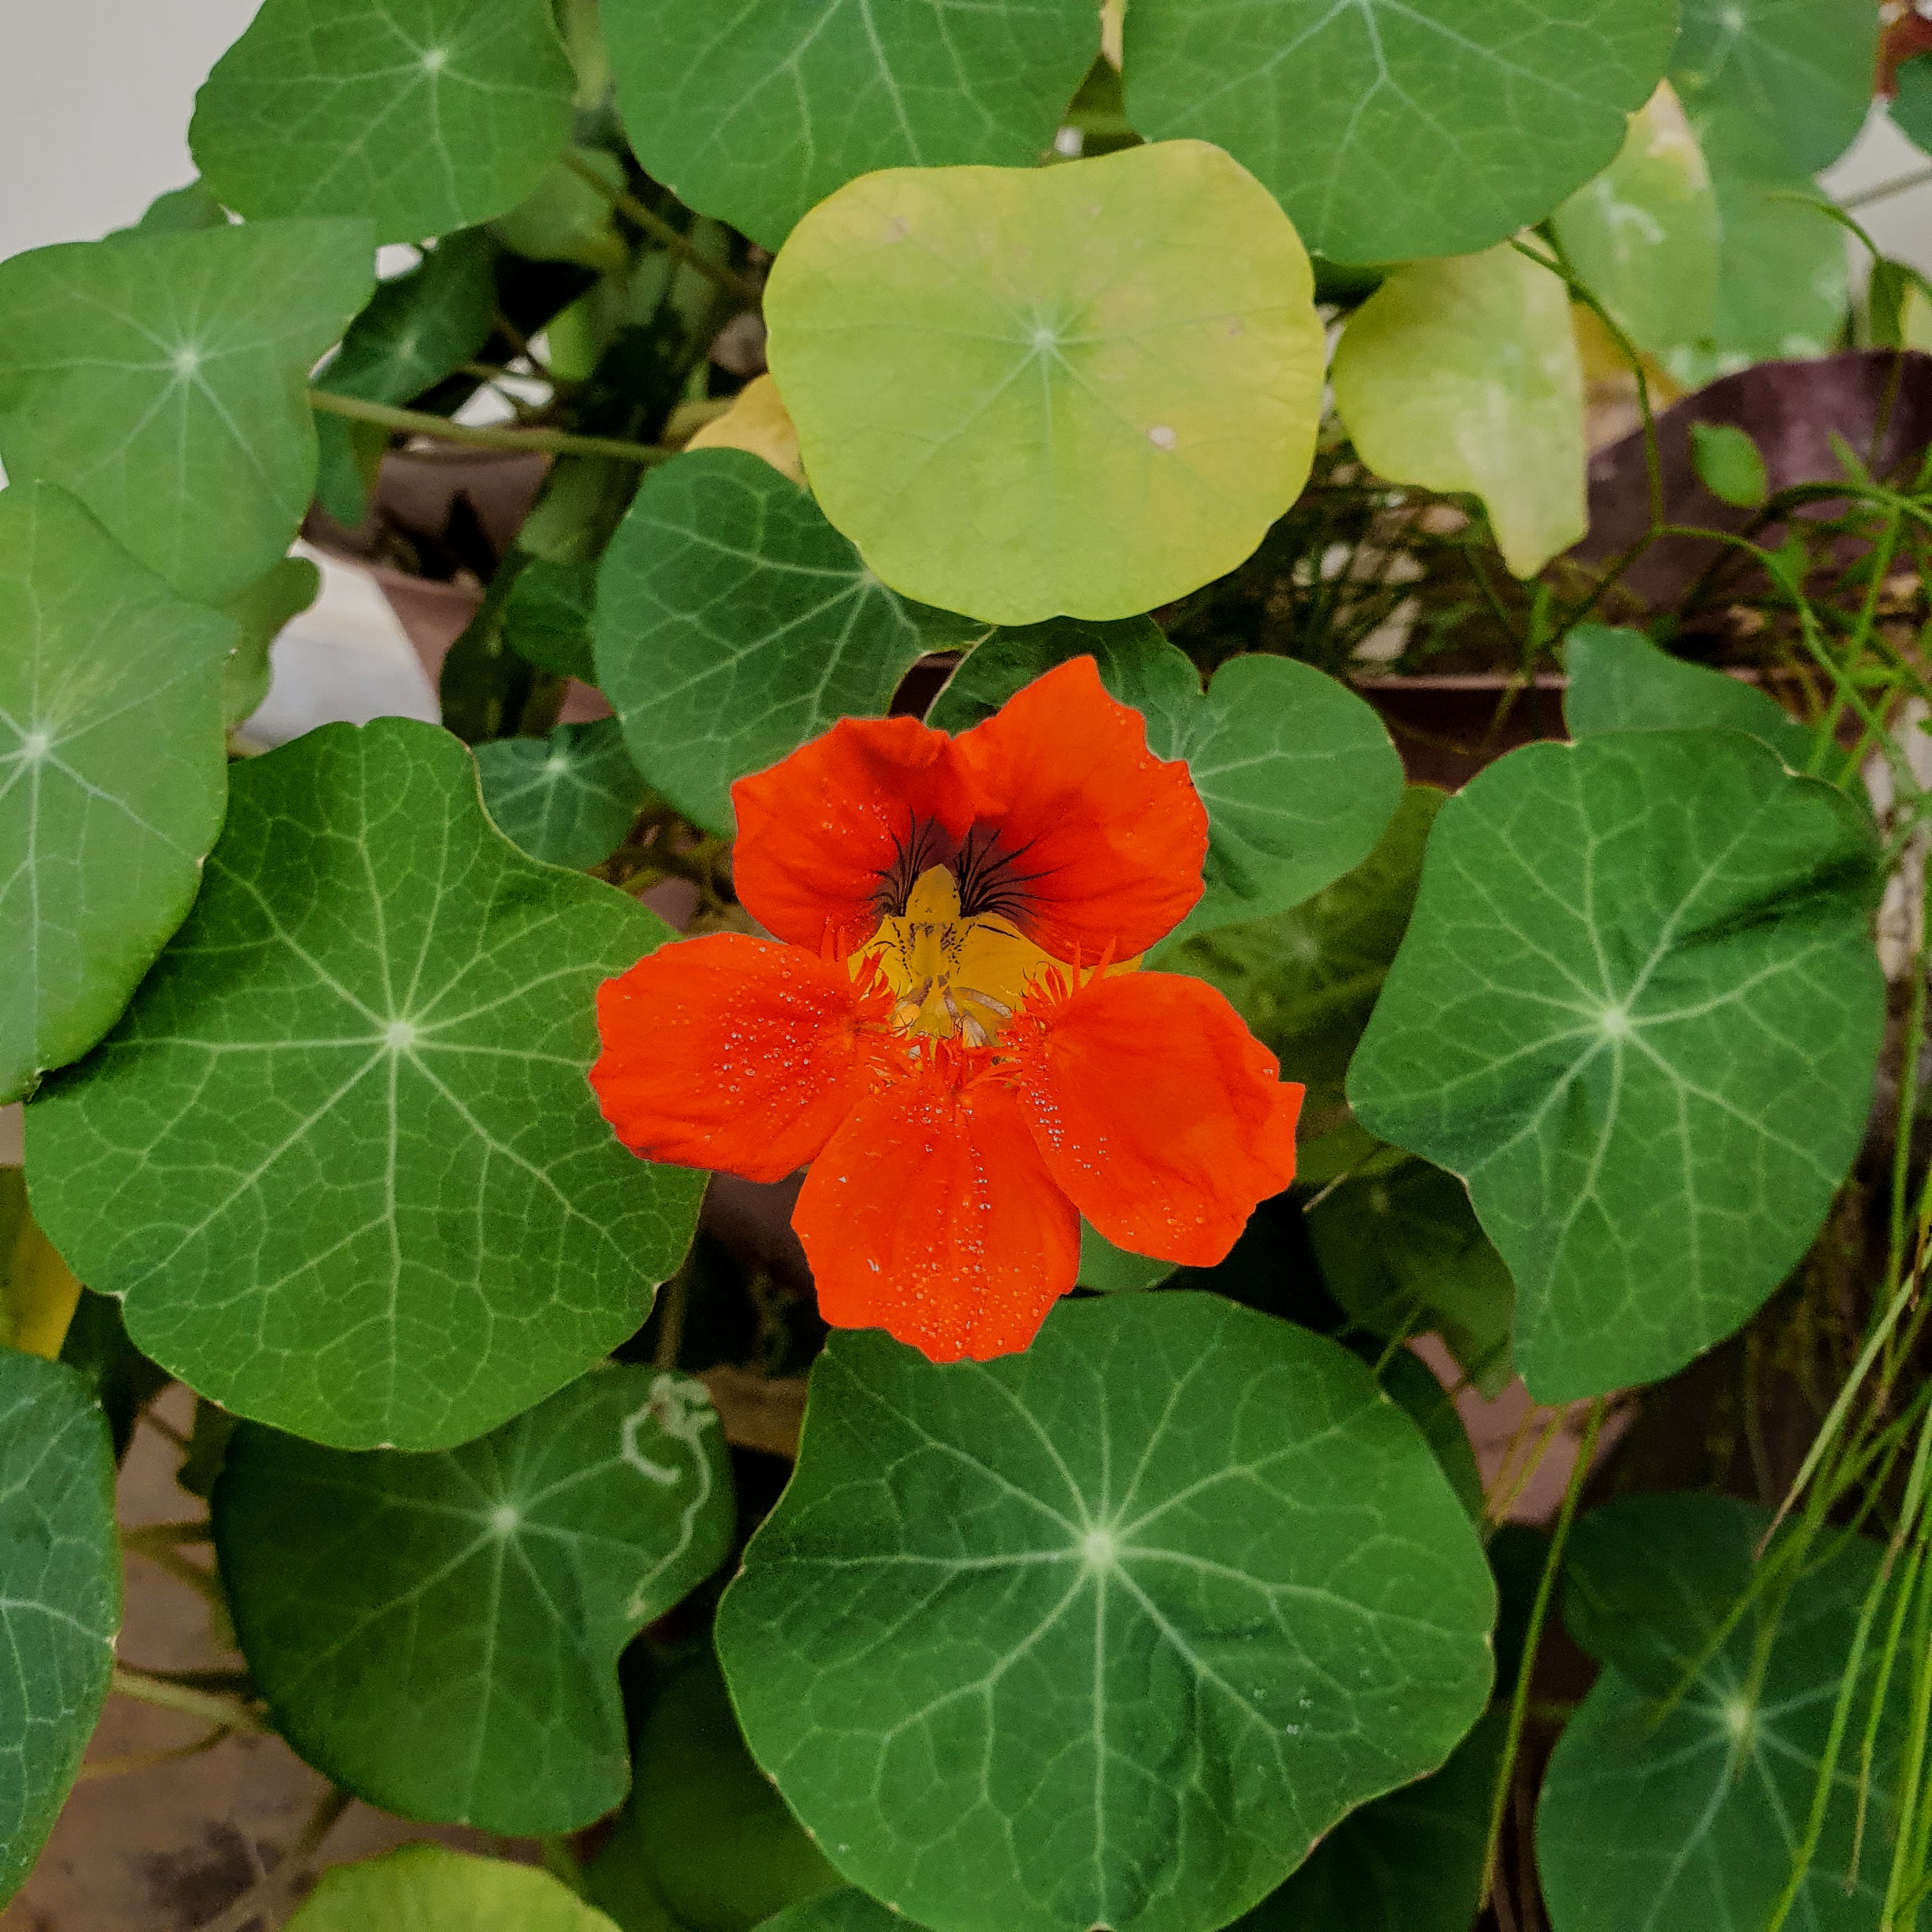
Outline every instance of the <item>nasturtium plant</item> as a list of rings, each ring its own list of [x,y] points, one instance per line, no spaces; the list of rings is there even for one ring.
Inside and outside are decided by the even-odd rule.
[[[448,1850],[433,1844],[411,1844],[374,1859],[333,1868],[288,1923],[291,1932],[356,1932],[376,1924],[405,1932],[619,1932],[612,1921],[574,1894],[562,1880],[542,1870]]]
[[[1241,562],[1307,478],[1321,406],[1323,343],[1307,257],[1292,226],[1263,187],[1217,148],[1178,140],[1045,170],[890,170],[857,180],[819,205],[795,230],[774,265],[766,299],[772,371],[797,427],[803,464],[824,512],[882,581],[905,596],[1000,624],[1131,616],[1178,596]]]
[[[578,868],[596,866],[622,842],[649,794],[626,751],[620,726],[612,719],[600,719],[587,724],[556,726],[546,739],[518,738],[490,741],[476,748],[484,805],[500,830],[530,856],[550,864]]]

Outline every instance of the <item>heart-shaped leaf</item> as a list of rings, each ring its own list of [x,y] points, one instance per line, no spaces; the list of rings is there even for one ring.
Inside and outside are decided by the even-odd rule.
[[[68,1366],[6,1348],[0,1351],[0,1732],[8,1742],[0,1756],[0,1905],[12,1897],[28,1875],[66,1798],[107,1692],[122,1610],[121,1564],[112,1515],[114,1462],[106,1423],[82,1377]]]
[[[595,1052],[594,987],[670,934],[661,922],[614,889],[525,858],[484,817],[467,751],[434,726],[394,719],[323,728],[235,768],[229,820],[194,911],[114,1032],[83,1066],[52,1079],[32,1112],[28,1152],[37,1214],[81,1278],[124,1299],[130,1334],[146,1352],[230,1410],[341,1448],[442,1448],[475,1437],[557,1389],[634,1330],[689,1241],[702,1177],[638,1162],[610,1136],[584,1077]]]
[[[624,122],[645,168],[692,206],[725,220],[773,250],[806,210],[856,176],[882,168],[979,162],[1030,166],[1048,148],[1067,106],[1100,50],[1100,26],[1091,0],[994,0],[984,5],[952,0],[898,0],[884,8],[865,0],[833,0],[803,12],[788,0],[749,0],[725,22],[701,0],[628,0],[604,21]]]
[[[971,653],[934,701],[928,722],[956,733],[980,722],[1045,670],[1074,656],[1091,656],[1110,694],[1144,713],[1150,750],[1158,758],[1184,760],[1210,816],[1210,842],[1202,897],[1174,938],[1270,916],[1300,903],[1366,859],[1388,825],[1402,796],[1400,760],[1373,711],[1350,690],[1310,666],[1288,658],[1244,655],[1222,666],[1204,694],[1196,668],[1148,619],[1111,626],[1052,622],[994,636]]]
[[[586,724],[558,726],[545,739],[514,738],[491,741],[475,748],[484,803],[500,830],[530,856],[554,865],[580,869],[598,864],[622,843],[650,793],[625,751],[620,725],[607,718]]]
[[[185,596],[219,605],[254,582],[285,554],[311,498],[317,450],[305,389],[310,370],[368,299],[373,282],[371,230],[365,220],[262,223],[42,248],[0,263],[0,460],[16,484],[37,477],[68,489],[139,559]]]
[[[1587,526],[1582,380],[1567,289],[1558,277],[1507,245],[1479,255],[1407,263],[1396,269],[1348,320],[1332,368],[1336,407],[1361,458],[1384,478],[1444,492],[1471,491],[1482,499],[1504,562],[1516,576],[1528,578],[1583,536]]]
[[[374,1859],[327,1869],[309,1899],[288,1922],[287,1932],[368,1932],[378,1926],[389,1932],[620,1932],[614,1923],[548,1872],[532,1867],[460,1853],[431,1844],[410,1844]]]
[[[838,1332],[815,1367],[796,1475],[752,1543],[718,1612],[717,1647],[753,1752],[844,1874],[938,1932],[1058,1932],[1103,1924],[1120,1932],[1177,1932],[1221,1924],[1273,1888],[1345,1810],[1438,1764],[1480,1713],[1490,1683],[1493,1588],[1473,1532],[1420,1437],[1351,1354],[1316,1335],[1210,1296],[1174,1292],[1060,1304],[1029,1351],[987,1363],[936,1366],[875,1331]]]
[[[1866,928],[1880,873],[1870,818],[1824,783],[1792,776],[1763,744],[1728,730],[1632,731],[1518,749],[1480,775],[1438,815],[1414,916],[1348,1076],[1350,1100],[1368,1130],[1459,1174],[1517,1286],[1516,1360],[1538,1400],[1551,1403],[1669,1375],[1750,1316],[1809,1245],[1859,1143],[1883,1021],[1883,982]]]
[[[696,452],[649,474],[608,548],[598,580],[595,635],[598,680],[619,715],[633,760],[652,785],[698,823],[727,836],[736,829],[729,789],[735,778],[768,766],[844,716],[883,716],[904,672],[926,652],[959,646],[985,634],[987,626],[912,603],[883,586],[806,493],[760,458],[740,450]]]
[[[1771,1591],[1717,1644],[1724,1618],[1748,1587],[1766,1514],[1727,1498],[1687,1495],[1629,1497],[1609,1504],[1580,1525],[1568,1568],[1567,1620],[1579,1641],[1606,1666],[1560,1738],[1542,1787],[1536,1834],[1538,1868],[1557,1932],[1622,1932],[1640,1922],[1656,1932],[1761,1932],[1788,1879],[1808,1820],[1862,1602],[1875,1582],[1880,1552],[1862,1539],[1831,1539],[1829,1555],[1797,1579],[1779,1609]],[[1818,1847],[1788,1924],[1814,1932],[1870,1932],[1879,1925],[1894,1830],[1895,1758],[1912,1672],[1898,1670],[1880,1730],[1856,1880],[1846,1885],[1858,1814],[1857,1732],[1840,1761]],[[1862,1726],[1880,1645],[1868,1649],[1854,1708]]]
[[[245,1424],[234,1432],[212,1502],[216,1551],[240,1644],[276,1726],[306,1760],[368,1802],[404,1815],[518,1835],[574,1830],[614,1808],[629,1783],[629,1759],[616,1661],[631,1637],[681,1600],[724,1558],[734,1531],[730,1478],[716,1413],[700,1383],[648,1367],[599,1368],[482,1439],[440,1454],[345,1454]]]
[[[1625,136],[1625,116],[1649,97],[1670,55],[1677,21],[1673,0],[1567,0],[1559,8],[1504,0],[1133,0],[1126,17],[1124,73],[1129,120],[1150,139],[1188,135],[1220,144],[1268,184],[1314,250],[1345,262],[1471,254],[1538,220],[1613,158]]]
[[[515,205],[533,188],[569,136],[573,77],[547,0],[416,0],[406,9],[369,5],[363,0],[265,0],[248,28],[219,60],[198,95],[189,139],[197,166],[222,200],[248,217],[358,214],[373,219],[380,242],[414,242],[484,220]]]
[[[1095,619],[1125,618],[1182,596],[1241,562],[1295,497],[1309,472],[1321,406],[1324,346],[1307,258],[1292,227],[1261,185],[1217,148],[1177,141],[1043,170],[894,169],[854,182],[801,220],[774,266],[766,296],[771,369],[796,426],[804,466],[824,512],[883,580],[905,596],[997,623],[1024,625],[1060,614]]]
[[[78,1058],[108,1030],[194,900],[205,856],[220,826],[227,790],[222,686],[236,627],[218,614],[183,601],[114,542],[74,499],[57,488],[22,483],[0,494],[0,851],[10,855],[0,878],[0,929],[7,932],[8,970],[0,981],[0,1103],[32,1091],[44,1070]]]

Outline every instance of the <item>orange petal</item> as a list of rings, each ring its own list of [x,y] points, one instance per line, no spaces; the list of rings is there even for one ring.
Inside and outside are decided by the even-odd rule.
[[[1220,992],[1202,981],[1178,975],[1144,973],[1094,979],[1069,996],[1032,1003],[1001,1038],[1018,1068],[1018,1088],[1035,1141],[1052,1175],[1100,1234],[1132,1252],[1192,1265],[1211,1265],[1226,1256],[1258,1202],[1286,1189],[1295,1172],[1294,1133],[1304,1088],[1279,1080],[1277,1064]]]
[[[1011,918],[1034,943],[1060,959],[1095,961],[1110,948],[1121,958],[1145,951],[1178,924],[1202,896],[1208,818],[1184,762],[1158,760],[1148,752],[1142,716],[1107,694],[1090,656],[1059,664],[1014,695],[999,712],[954,741],[962,774],[972,783],[978,824],[997,830],[998,884],[1014,896],[989,908]]]
[[[874,1084],[874,1051],[859,1022],[890,1006],[890,996],[861,993],[846,965],[800,948],[723,934],[666,945],[598,988],[596,1011],[603,1048],[589,1076],[605,1117],[627,1146],[654,1161],[732,1172],[756,1181],[776,1181],[809,1162]]]
[[[812,1167],[792,1218],[813,1270],[821,1315],[834,1327],[880,1327],[935,1361],[988,1358],[1025,1348],[1056,1299],[1075,1284],[1079,1247],[1078,1216],[1043,1166],[1014,1096],[1002,1082],[983,1080],[962,1088],[928,1066],[915,1078],[895,1083],[856,1108]]]
[[[970,819],[949,737],[907,717],[844,721],[767,770],[738,780],[731,788],[738,830],[733,880],[740,899],[761,925],[778,938],[817,950],[830,934],[835,944],[854,949],[873,934],[884,913],[890,881],[908,887],[927,866],[948,861]]]

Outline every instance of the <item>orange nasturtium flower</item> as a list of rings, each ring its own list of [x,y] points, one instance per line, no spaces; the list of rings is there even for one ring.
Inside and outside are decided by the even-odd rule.
[[[725,934],[665,946],[599,989],[602,1053],[590,1076],[604,1114],[628,1146],[652,1160],[774,1181],[810,1166],[794,1214],[828,1323],[882,1328],[938,1361],[1023,1349],[1077,1273],[1080,1214],[1118,1246],[1182,1264],[1211,1264],[1227,1253],[1256,1203],[1288,1184],[1301,1095],[1220,993],[1195,978],[1132,970],[1199,898],[1207,818],[1184,764],[1152,757],[1139,715],[1110,698],[1086,657],[1038,678],[988,720],[954,738],[910,718],[842,722],[776,766],[736,782],[735,883],[741,901],[778,943]]]

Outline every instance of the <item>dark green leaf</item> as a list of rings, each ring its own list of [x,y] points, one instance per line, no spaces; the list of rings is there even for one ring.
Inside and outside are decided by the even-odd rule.
[[[925,1932],[856,1888],[847,1887],[790,1908],[766,1922],[758,1932]]]
[[[77,1059],[107,1030],[194,901],[206,855],[220,826],[227,790],[221,689],[236,626],[214,613],[182,601],[113,541],[71,496],[46,486],[20,483],[0,495],[0,918],[9,964],[0,984],[0,1102],[31,1092],[44,1070]]]
[[[1744,731],[1769,746],[1790,768],[1802,771],[1810,760],[1814,736],[1763,691],[1718,670],[1673,657],[1636,631],[1594,625],[1579,626],[1568,634],[1564,658],[1570,681],[1564,700],[1564,722],[1577,738],[1606,732],[1708,726]]]
[[[0,1905],[14,1895],[29,1872],[66,1798],[107,1691],[122,1611],[121,1568],[112,1515],[114,1464],[106,1424],[83,1378],[69,1367],[7,1348],[0,1352]]]
[[[288,1922],[287,1932],[618,1932],[605,1916],[581,1900],[550,1874],[531,1867],[460,1853],[430,1844],[411,1844],[366,1862],[330,1867],[302,1907]]]
[[[236,622],[238,638],[224,674],[223,720],[230,727],[247,719],[266,700],[272,677],[270,646],[288,622],[313,604],[321,589],[321,571],[308,558],[290,556],[278,560],[262,577],[226,602],[226,610]]]
[[[1503,240],[1541,217],[1616,156],[1629,113],[1643,106],[1664,70],[1677,21],[1670,0],[1572,0],[1550,9],[1517,0],[1368,0],[1346,7],[1312,0],[1133,0],[1126,21],[1126,102],[1130,122],[1150,140],[1191,135],[1224,146],[1275,192],[1312,250],[1346,262],[1468,254]]]
[[[130,228],[114,232],[152,235],[192,231],[229,226],[229,214],[217,197],[199,179],[180,188],[164,192],[154,199],[137,223]]]
[[[580,869],[597,865],[622,843],[650,794],[625,750],[618,721],[605,718],[586,724],[558,726],[544,739],[521,737],[494,740],[475,748],[484,806],[501,830],[526,853],[548,863]]]
[[[344,1454],[244,1424],[231,1439],[212,1503],[215,1546],[239,1642],[276,1726],[307,1761],[371,1803],[418,1820],[467,1823],[510,1836],[562,1832],[590,1823],[622,1800],[630,1774],[616,1660],[632,1636],[676,1604],[724,1558],[734,1530],[730,1479],[716,1413],[700,1383],[650,1367],[604,1366],[480,1440],[440,1454]]]
[[[1378,1378],[1389,1395],[1416,1423],[1455,1494],[1479,1531],[1485,1526],[1485,1498],[1481,1477],[1469,1438],[1452,1396],[1424,1361],[1406,1348],[1396,1348],[1380,1368]]]
[[[1080,1285],[1104,1293],[1134,1292],[1151,1288],[1175,1273],[1177,1264],[1136,1255],[1114,1246],[1083,1220],[1082,1223],[1078,1279]]]
[[[1920,53],[1899,64],[1895,74],[1896,92],[1888,106],[1891,118],[1900,130],[1922,151],[1932,154],[1932,53]]]
[[[0,460],[16,484],[37,477],[70,489],[134,554],[184,595],[219,606],[254,583],[285,554],[311,497],[316,445],[304,390],[310,368],[366,301],[372,284],[370,230],[364,220],[265,223],[43,248],[0,263]]]
[[[560,676],[575,676],[590,684],[596,682],[591,634],[598,567],[595,562],[556,562],[538,556],[524,564],[511,590],[503,620],[505,642],[520,657],[538,668]]]
[[[395,12],[358,0],[266,0],[246,32],[220,58],[199,94],[189,139],[197,166],[224,202],[248,217],[355,214],[373,219],[380,242],[413,242],[484,220],[516,204],[532,188],[569,136],[572,77],[546,0],[418,0]]]
[[[636,1161],[609,1134],[583,1076],[595,1052],[594,987],[670,935],[661,922],[613,889],[524,858],[487,820],[468,753],[436,727],[391,718],[362,728],[330,724],[235,768],[230,819],[194,912],[108,1042],[34,1105],[28,1149],[37,1213],[82,1279],[124,1299],[130,1334],[155,1359],[235,1412],[344,1447],[441,1448],[476,1436],[559,1388],[637,1328],[689,1241],[702,1177]]]
[[[984,635],[987,626],[908,602],[880,584],[805,491],[759,458],[739,450],[696,451],[650,473],[608,548],[597,584],[596,678],[618,712],[634,761],[650,784],[697,822],[727,836],[734,830],[729,788],[734,779],[769,766],[844,716],[884,716],[902,676],[922,654]]]
[[[631,0],[606,12],[604,26],[626,130],[646,170],[691,206],[727,221],[773,250],[806,209],[856,176],[887,166],[974,163],[1030,166],[1050,145],[1067,104],[1100,51],[1099,22],[1090,0],[1006,0],[965,8],[947,0],[901,0],[884,9],[863,0],[837,0],[803,14],[789,0],[749,0],[728,22],[688,0]]]
[[[140,1410],[171,1378],[135,1348],[128,1338],[118,1301],[83,1287],[61,1348],[60,1360],[80,1372],[108,1420],[116,1460],[124,1454]]]
[[[1402,797],[1401,763],[1375,713],[1354,694],[1309,665],[1286,658],[1247,655],[1224,664],[1204,695],[1194,667],[1147,619],[1100,625],[1062,619],[994,634],[969,656],[931,708],[929,723],[955,732],[980,722],[1046,669],[1076,656],[1092,656],[1108,692],[1146,717],[1149,749],[1158,758],[1184,759],[1210,815],[1210,835],[1202,898],[1172,939],[1268,916],[1299,904],[1362,861],[1376,844]]]
[[[1624,1932],[1640,1922],[1655,1932],[1762,1932],[1804,1832],[1861,1601],[1876,1578],[1879,1552],[1862,1540],[1848,1540],[1795,1582],[1773,1628],[1766,1608],[1748,1612],[1708,1661],[1697,1667],[1729,1609],[1748,1586],[1765,1512],[1708,1495],[1630,1497],[1611,1504],[1580,1525],[1568,1568],[1567,1617],[1579,1641],[1605,1661],[1602,1675],[1561,1738],[1544,1782],[1537,1824],[1538,1863],[1557,1932]],[[1891,1859],[1895,1750],[1910,1670],[1900,1669],[1880,1736],[1857,1882],[1846,1888],[1857,1801],[1856,1737],[1840,1762],[1818,1851],[1789,1924],[1811,1932],[1875,1932]],[[1854,1705],[1862,1725],[1872,1687],[1868,1681]],[[1658,1706],[1695,1673],[1666,1713]],[[1875,1670],[1876,1643],[1864,1661],[1867,1680]]]
[[[1558,1402],[1668,1375],[1748,1318],[1808,1247],[1859,1143],[1883,1022],[1883,984],[1867,929],[1879,868],[1870,816],[1823,783],[1791,776],[1766,746],[1732,731],[1636,731],[1520,748],[1487,769],[1442,808],[1431,838],[1414,916],[1349,1072],[1349,1097],[1366,1128],[1460,1174],[1517,1286],[1516,1360],[1539,1401]]]
[[[1733,424],[1694,422],[1690,426],[1693,462],[1699,478],[1712,494],[1734,506],[1753,509],[1762,506],[1769,494],[1766,464],[1756,443],[1745,431]]]
[[[796,1474],[753,1541],[718,1613],[718,1650],[752,1748],[836,1864],[856,1882],[946,1932],[1049,1932],[1102,1924],[1124,1932],[1220,1924],[1276,1886],[1343,1811],[1438,1764],[1480,1712],[1490,1686],[1493,1591],[1473,1532],[1416,1430],[1348,1352],[1307,1331],[1208,1296],[1173,1292],[1062,1303],[1028,1352],[987,1363],[935,1366],[876,1332],[838,1332],[815,1368]]]

